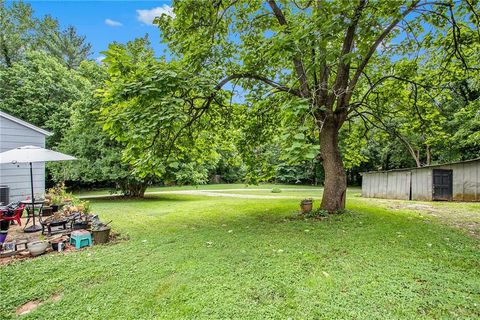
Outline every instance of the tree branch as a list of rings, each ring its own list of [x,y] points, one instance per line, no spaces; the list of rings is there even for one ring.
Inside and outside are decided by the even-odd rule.
[[[252,79],[260,81],[280,91],[289,93],[297,96],[302,97],[300,90],[283,85],[278,83],[263,76],[252,73],[241,73],[237,74],[233,74],[221,80],[214,88],[215,92],[219,90],[226,84],[232,80],[239,79]]]
[[[354,89],[364,69],[380,44],[390,33],[400,21],[401,21],[410,13],[417,7],[419,0],[416,0],[402,13],[400,17],[393,20],[390,24],[380,35],[369,49],[363,60],[361,62],[348,86],[348,91],[346,99],[347,103],[352,95]]]
[[[329,99],[332,103],[326,104],[332,108],[333,108],[333,102],[338,94],[340,96],[337,100],[337,106],[339,107],[343,106],[345,99],[346,90],[348,85],[350,66],[350,59],[348,59],[346,63],[344,56],[352,52],[353,46],[356,29],[361,16],[361,14],[366,4],[366,0],[360,0],[359,4],[355,9],[351,24],[349,26],[347,29],[344,40],[337,70],[337,74],[331,95]]]
[[[300,90],[302,97],[310,97],[311,93],[309,87],[306,72],[301,58],[298,54],[294,54],[293,59],[294,66],[300,85]],[[278,6],[274,0],[267,0],[267,1],[280,25],[287,27],[287,23],[286,19],[282,11]]]

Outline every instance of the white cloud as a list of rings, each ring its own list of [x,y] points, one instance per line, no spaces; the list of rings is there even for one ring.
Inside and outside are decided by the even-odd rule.
[[[162,7],[158,7],[150,9],[142,9],[136,10],[137,14],[137,19],[142,22],[148,25],[153,25],[153,20],[157,17],[162,16],[160,15],[165,14],[172,17],[176,17],[171,6],[167,5],[163,5]]]
[[[105,19],[105,24],[112,27],[119,27],[123,25],[121,22],[110,19],[106,18],[108,19]]]
[[[98,64],[101,64],[106,57],[103,55],[99,55],[101,56],[96,57],[95,60]]]

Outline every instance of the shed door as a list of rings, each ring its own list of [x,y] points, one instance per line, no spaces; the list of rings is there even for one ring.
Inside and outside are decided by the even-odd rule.
[[[433,200],[437,200],[450,201],[452,200],[452,181],[453,171],[444,169],[433,169]]]

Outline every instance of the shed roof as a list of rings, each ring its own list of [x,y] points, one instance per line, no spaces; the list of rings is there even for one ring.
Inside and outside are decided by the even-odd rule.
[[[382,173],[390,172],[407,171],[411,170],[428,168],[442,166],[458,164],[471,162],[480,161],[480,157],[477,158],[454,162],[439,164],[433,164],[420,167],[402,168],[398,169],[384,170],[375,171],[363,172],[361,174]]]
[[[36,126],[20,119],[13,116],[2,111],[0,111],[0,117],[2,117],[12,121],[23,126],[31,129],[44,135],[49,136],[53,135],[54,134],[50,132]]]

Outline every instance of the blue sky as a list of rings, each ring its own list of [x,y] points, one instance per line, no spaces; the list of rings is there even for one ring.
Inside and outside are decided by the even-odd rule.
[[[162,54],[165,46],[160,43],[160,34],[157,27],[149,23],[154,16],[160,12],[168,12],[171,8],[171,1],[77,1],[65,0],[61,1],[57,0],[32,0],[23,2],[31,4],[36,16],[41,17],[48,14],[52,16],[58,20],[63,28],[69,25],[75,26],[79,34],[86,36],[88,42],[92,44],[92,53],[91,58],[96,59],[102,56],[100,52],[106,50],[109,43],[115,41],[124,43],[137,37],[143,37],[147,32],[153,47],[158,55]]]

